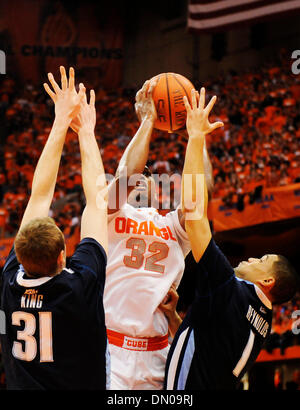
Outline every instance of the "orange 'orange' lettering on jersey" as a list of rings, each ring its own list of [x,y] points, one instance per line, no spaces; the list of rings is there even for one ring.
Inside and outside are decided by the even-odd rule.
[[[173,234],[169,226],[163,228],[159,228],[151,221],[146,221],[138,222],[130,218],[120,217],[115,218],[115,229],[116,233],[120,233],[133,234],[143,235],[156,236],[166,240],[170,240],[177,241],[176,237]]]

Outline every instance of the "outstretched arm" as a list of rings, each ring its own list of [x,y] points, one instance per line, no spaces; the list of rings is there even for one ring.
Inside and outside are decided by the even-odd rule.
[[[211,196],[213,191],[214,185],[214,181],[212,165],[209,156],[205,140],[204,142],[203,152],[204,158],[204,171],[209,197]],[[184,138],[188,139],[188,134],[186,128],[176,131],[177,134],[184,137]]]
[[[100,153],[94,132],[96,121],[95,98],[95,93],[91,89],[89,105],[85,94],[82,101],[80,111],[77,118],[78,126],[78,133],[80,148],[82,167],[82,180],[83,188],[86,200],[86,205],[82,215],[81,224],[81,239],[88,237],[94,238],[102,245],[106,252],[108,247],[107,230],[107,186],[105,177],[105,173]]]
[[[126,148],[120,161],[116,174],[116,178],[111,183],[109,187],[109,194],[110,198],[116,192],[116,198],[111,199],[112,206],[109,207],[109,214],[121,208],[126,199],[133,187],[127,187],[127,182],[129,177],[135,174],[142,174],[148,159],[150,142],[154,124],[157,116],[155,106],[152,97],[153,91],[157,83],[157,79],[146,81],[141,89],[136,93],[136,100],[135,109],[140,122],[140,127],[131,141]],[[119,198],[119,187],[122,182],[122,187],[126,187],[127,195],[121,195]]]
[[[70,67],[69,77],[68,81],[64,67],[60,67],[61,77],[61,89],[54,79],[52,73],[47,74],[54,91],[52,91],[46,82],[44,85],[45,89],[52,99],[55,99],[55,119],[52,128],[45,146],[40,157],[34,173],[31,195],[22,219],[20,229],[32,219],[38,217],[46,217],[48,215],[54,192],[61,155],[67,130],[73,118],[75,118],[80,108],[80,102],[83,96],[83,89],[80,90],[79,94],[73,93],[74,85],[74,70]]]
[[[207,215],[208,195],[204,172],[204,164],[203,151],[206,134],[223,125],[222,121],[209,124],[208,117],[217,97],[213,97],[205,109],[205,89],[202,87],[198,103],[197,100],[197,93],[193,89],[191,99],[192,103],[191,106],[185,96],[184,101],[187,112],[187,130],[189,137],[186,152],[182,182],[182,208],[185,215],[185,226],[191,243],[192,251],[194,258],[198,262],[202,256],[211,238],[211,232]]]

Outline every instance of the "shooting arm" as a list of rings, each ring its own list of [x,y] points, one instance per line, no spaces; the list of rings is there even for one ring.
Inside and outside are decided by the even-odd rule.
[[[116,174],[116,178],[109,184],[109,213],[117,212],[126,201],[128,196],[133,188],[127,186],[128,180],[129,177],[135,174],[142,174],[144,170],[149,154],[149,147],[154,124],[157,115],[154,103],[152,97],[153,90],[158,80],[154,80],[152,81],[146,81],[143,86],[138,92],[136,96],[136,102],[135,107],[140,123],[139,129],[125,150],[119,164]],[[126,188],[126,192],[121,192]],[[120,189],[120,183],[121,185],[122,189]]]

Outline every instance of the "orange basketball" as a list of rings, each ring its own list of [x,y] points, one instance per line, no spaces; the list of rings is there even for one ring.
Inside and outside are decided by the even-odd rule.
[[[154,125],[154,128],[165,131],[171,132],[183,128],[186,122],[186,112],[183,100],[185,94],[190,102],[191,91],[194,87],[190,81],[182,75],[174,73],[163,73],[153,77],[160,77],[157,84],[153,91],[153,98],[157,113],[157,119]]]

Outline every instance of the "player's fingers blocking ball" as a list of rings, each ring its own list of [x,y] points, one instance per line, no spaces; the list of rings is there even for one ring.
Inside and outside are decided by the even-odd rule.
[[[186,111],[183,99],[185,95],[191,103],[191,90],[195,88],[189,80],[180,74],[172,73],[162,73],[152,78],[158,77],[157,83],[153,90],[152,96],[157,112],[157,118],[154,125],[154,128],[165,131],[172,132],[180,129],[184,127],[186,122]]]

